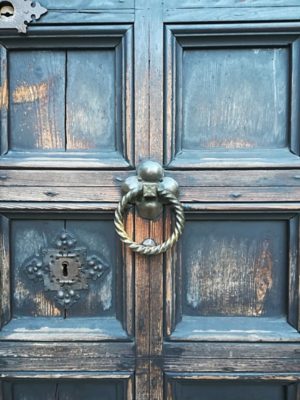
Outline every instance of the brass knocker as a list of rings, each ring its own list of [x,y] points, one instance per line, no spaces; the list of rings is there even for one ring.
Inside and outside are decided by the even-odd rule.
[[[128,177],[122,186],[122,190],[124,194],[115,212],[115,228],[123,243],[127,244],[133,251],[145,255],[157,255],[165,252],[177,242],[183,230],[185,220],[183,207],[178,198],[178,184],[174,179],[164,176],[163,168],[157,163],[149,160],[140,164],[137,170],[137,176]],[[132,240],[125,231],[124,222],[125,211],[129,204],[136,204],[139,215],[143,218],[153,220],[157,219],[161,215],[164,205],[170,204],[173,208],[175,212],[175,224],[173,233],[166,241],[159,245],[154,245],[140,244]]]

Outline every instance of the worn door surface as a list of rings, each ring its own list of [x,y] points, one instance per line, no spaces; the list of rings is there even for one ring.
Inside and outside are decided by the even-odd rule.
[[[0,398],[4,400],[97,400],[189,400],[300,400],[299,289],[300,144],[300,0],[39,0],[48,11],[31,23],[26,34],[2,27],[18,12],[22,0],[0,1],[0,114],[1,150],[0,165],[1,251],[0,300],[1,313],[0,352]],[[185,232],[176,246],[164,255],[151,257],[136,255],[122,246],[114,230],[114,213],[121,196],[120,186],[126,177],[136,174],[136,166],[147,158],[163,164],[167,175],[178,181],[186,218]],[[138,243],[150,238],[159,243],[171,235],[173,215],[167,207],[161,219],[149,222],[140,218],[132,209],[127,215],[126,230]]]

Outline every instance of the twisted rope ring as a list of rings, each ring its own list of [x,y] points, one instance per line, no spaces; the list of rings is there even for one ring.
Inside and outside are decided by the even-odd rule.
[[[185,221],[183,207],[175,195],[168,191],[163,189],[158,189],[158,193],[160,197],[168,201],[174,209],[176,218],[174,230],[169,239],[159,245],[151,246],[147,246],[133,241],[128,235],[125,230],[124,223],[124,218],[126,209],[129,203],[133,202],[141,192],[141,190],[135,189],[130,191],[125,195],[123,196],[115,212],[115,217],[114,222],[116,231],[120,237],[122,242],[129,246],[134,252],[145,255],[157,255],[165,252],[177,242],[182,233]]]

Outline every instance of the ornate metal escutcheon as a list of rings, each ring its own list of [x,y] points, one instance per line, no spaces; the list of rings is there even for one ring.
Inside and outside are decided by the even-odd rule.
[[[101,278],[109,269],[108,264],[98,256],[94,255],[88,255],[86,248],[76,246],[76,238],[70,233],[66,231],[62,231],[55,240],[53,248],[42,248],[39,253],[24,262],[24,268],[28,278],[37,282],[43,282],[45,291],[56,291],[55,299],[57,303],[65,308],[69,308],[80,299],[82,291],[86,291],[89,287],[89,279],[95,280]]]
[[[128,177],[121,188],[124,194],[115,212],[115,224],[116,230],[122,242],[126,244],[135,252],[146,255],[155,255],[163,253],[173,246],[177,241],[182,233],[185,221],[183,207],[178,198],[179,190],[177,182],[173,179],[169,177],[164,177],[164,171],[161,165],[151,160],[148,160],[141,163],[137,170],[137,176]],[[127,234],[124,225],[125,210],[131,204],[135,204],[140,217],[151,220],[157,219],[162,214],[163,206],[168,204],[172,206],[175,212],[175,228],[170,238],[160,245],[156,245],[153,240],[148,238],[142,244],[134,242]]]
[[[2,1],[0,0],[0,29],[17,29],[18,32],[22,33],[26,33],[27,29],[27,25],[31,22],[40,18],[43,14],[47,13],[47,9],[41,6],[37,1],[29,0],[22,0]]]

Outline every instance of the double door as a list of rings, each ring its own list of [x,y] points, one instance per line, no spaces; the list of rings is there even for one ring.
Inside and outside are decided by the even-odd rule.
[[[34,21],[28,25],[26,33],[17,33],[14,24],[24,17],[25,0],[0,1],[0,114],[1,118],[0,197],[1,220],[0,273],[0,398],[4,400],[120,400],[230,400],[300,400],[299,313],[300,119],[300,4],[298,0],[150,0],[43,0],[30,6]],[[151,257],[134,253],[119,240],[114,228],[114,212],[122,196],[121,185],[130,176],[136,176],[137,165],[149,159],[162,164],[166,176],[177,180],[185,215],[185,230],[177,244],[165,253]],[[162,215],[154,220],[142,219],[133,206],[126,211],[126,233],[138,243],[162,243],[172,234],[174,217],[172,209],[166,206]],[[38,18],[39,4],[46,9]]]

